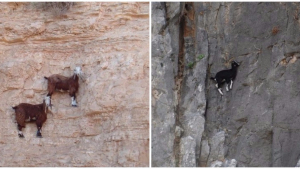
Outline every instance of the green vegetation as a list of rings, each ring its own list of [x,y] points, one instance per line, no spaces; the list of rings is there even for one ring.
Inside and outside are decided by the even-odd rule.
[[[199,60],[203,59],[205,56],[202,54],[201,53],[198,57]]]
[[[188,66],[190,69],[193,68],[193,67],[195,63],[196,62],[190,62],[189,61]]]
[[[204,54],[200,54],[197,58],[198,60],[195,62],[189,62],[187,66],[191,69],[192,68],[194,67],[192,66],[196,65],[194,64],[204,58],[206,56]]]

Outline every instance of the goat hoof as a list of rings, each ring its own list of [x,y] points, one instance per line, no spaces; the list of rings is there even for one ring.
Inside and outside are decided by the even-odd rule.
[[[40,132],[39,131],[36,135],[37,137],[42,138],[42,136]]]
[[[24,138],[24,135],[22,134],[18,134],[20,138]]]
[[[72,105],[72,107],[77,107],[77,105]]]

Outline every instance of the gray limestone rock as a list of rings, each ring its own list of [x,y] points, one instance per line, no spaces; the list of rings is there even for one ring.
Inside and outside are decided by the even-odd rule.
[[[219,161],[220,160],[213,161],[210,165],[210,167],[237,167],[237,161],[234,159],[230,159],[232,160],[225,160],[225,162]]]
[[[216,160],[218,161],[213,161],[210,165],[210,167],[222,167],[223,163],[222,161]]]
[[[221,165],[224,167],[237,167],[237,161],[234,159],[230,159],[232,160],[227,160]]]
[[[300,167],[300,160],[299,160],[296,165],[295,167]]]
[[[225,159],[224,154],[224,148],[225,136],[225,132],[223,131],[221,131],[217,133],[210,139],[210,153],[208,159],[208,164],[209,166],[212,162],[217,160],[222,161]]]
[[[174,147],[175,131],[175,112],[176,105],[174,103],[175,98],[173,90],[175,83],[174,79],[176,66],[174,63],[178,54],[178,38],[178,28],[174,26],[172,28],[166,27],[166,17],[165,4],[163,3],[157,2],[152,4],[152,12],[156,14],[152,18],[152,39],[152,81],[152,145],[152,166],[168,167],[175,166],[175,159],[173,147]],[[164,35],[161,34],[161,30],[164,30]]]
[[[178,126],[176,126],[175,131],[175,136],[177,137],[181,137],[183,133],[184,130],[182,128]]]
[[[226,158],[235,158],[242,166],[259,167],[275,166],[280,167],[289,167],[294,166],[297,162],[300,151],[298,144],[296,140],[300,139],[298,114],[300,98],[296,96],[300,88],[296,85],[300,79],[296,77],[300,70],[297,61],[291,57],[297,54],[298,50],[292,42],[299,41],[299,36],[294,33],[299,31],[300,27],[295,25],[296,20],[293,17],[300,3],[221,3],[217,4],[213,3],[211,4],[202,4],[202,8],[206,11],[204,18],[207,22],[214,21],[214,25],[207,24],[208,37],[210,44],[209,52],[210,50],[209,64],[211,64],[210,71],[212,75],[223,69],[226,69],[226,63],[232,59],[242,63],[238,70],[238,74],[234,82],[232,91],[225,92],[224,97],[220,96],[215,87],[213,81],[208,81],[208,102],[206,124],[206,134],[211,136],[216,128],[225,128],[229,131],[224,144]],[[214,7],[216,10],[209,10]],[[291,37],[292,34],[296,36]]]
[[[194,139],[190,136],[182,138],[181,137],[180,146],[180,167],[196,167],[196,148],[196,143],[195,139]]]
[[[299,23],[300,3],[296,2],[198,2],[166,3],[154,2],[152,6],[152,160],[152,166],[187,166],[191,164],[181,163],[180,155],[185,152],[194,152],[196,166],[218,166],[217,160],[234,159],[238,162],[238,166],[253,167],[294,167],[299,160],[300,148],[299,144],[300,136],[300,99],[299,95],[300,53],[300,28]],[[214,81],[210,80],[218,71],[231,68],[229,63],[233,60],[241,62],[232,90],[226,92],[223,85],[223,98],[217,90]],[[194,140],[195,148],[184,146],[187,140]],[[175,133],[176,125],[182,129],[181,134]],[[233,160],[221,165],[235,165]],[[186,155],[191,160],[192,153]]]
[[[200,167],[205,167],[207,166],[207,162],[210,151],[210,148],[207,140],[202,140],[201,144],[201,148],[200,161]]]

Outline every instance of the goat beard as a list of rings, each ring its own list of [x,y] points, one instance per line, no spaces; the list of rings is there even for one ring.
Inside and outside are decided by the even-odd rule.
[[[83,81],[85,81],[85,75],[84,77],[83,73],[76,75]]]
[[[84,77],[83,77],[82,73],[78,74],[74,74],[73,76],[73,79],[75,79],[76,75],[83,81],[84,81]]]

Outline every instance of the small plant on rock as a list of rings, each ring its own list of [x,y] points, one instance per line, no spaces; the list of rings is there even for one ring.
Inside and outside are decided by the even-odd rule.
[[[204,57],[203,53],[202,55],[201,53],[198,57],[199,60],[203,59]]]
[[[196,64],[195,63],[199,61],[205,57],[203,54],[201,54],[196,58],[199,59],[195,62],[189,62],[187,66],[191,69],[192,68],[194,68],[192,67]]]
[[[195,63],[196,62],[190,62],[189,61],[188,66],[190,69],[193,68],[193,67]]]

